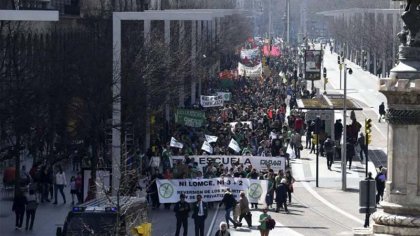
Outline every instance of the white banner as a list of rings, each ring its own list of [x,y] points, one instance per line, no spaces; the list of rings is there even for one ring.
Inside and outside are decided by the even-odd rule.
[[[239,156],[217,155],[212,155],[210,156],[190,156],[191,159],[198,164],[198,168],[202,171],[203,169],[210,161],[214,163],[221,164],[225,167],[231,168],[237,163],[243,164],[245,167],[250,165],[258,170],[267,170],[269,166],[272,169],[277,173],[280,169],[285,171],[286,165],[286,157],[255,156]],[[171,156],[172,160],[177,161],[183,161],[185,156]]]
[[[230,188],[232,193],[239,202],[239,193],[243,190],[246,194],[250,203],[264,203],[268,187],[268,180],[258,180],[242,178],[228,178],[199,179],[174,179],[170,180],[164,179],[157,179],[156,182],[159,195],[159,203],[175,203],[179,201],[179,197],[182,192],[186,197],[186,201],[191,203],[196,201],[196,197],[199,193],[202,196],[203,201],[207,202],[222,201],[226,188]]]
[[[260,77],[262,73],[262,63],[259,64],[259,65],[252,67],[248,67],[240,63],[238,63],[238,75],[250,77],[254,78],[256,77]]]
[[[224,101],[223,96],[218,95],[216,96],[207,96],[201,95],[200,98],[200,103],[202,107],[217,107],[222,106],[224,105]]]
[[[208,141],[204,141],[202,146],[201,149],[202,150],[203,150],[211,154],[213,153],[213,149],[209,142]]]
[[[228,146],[230,148],[236,152],[237,153],[238,153],[242,150],[241,149],[238,143],[232,138]]]
[[[250,121],[241,121],[241,123],[242,125],[247,124],[250,129],[253,129],[252,122]],[[234,131],[234,129],[236,125],[238,122],[230,122],[231,130],[233,133]]]
[[[253,49],[242,49],[240,53],[241,59],[243,59],[247,58],[249,60],[253,59],[257,57],[259,57],[260,53],[260,52],[259,48],[255,48]]]
[[[231,96],[232,96],[231,92],[217,92],[217,95],[222,96],[224,101],[229,101],[231,100]]]
[[[205,135],[205,137],[208,143],[212,143],[217,142],[218,138],[217,136]]]
[[[183,144],[175,139],[176,138],[172,137],[170,143],[170,147],[175,147],[181,149],[183,148]]]

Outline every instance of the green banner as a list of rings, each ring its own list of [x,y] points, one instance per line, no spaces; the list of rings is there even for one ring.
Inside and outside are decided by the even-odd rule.
[[[175,122],[179,124],[191,127],[202,127],[204,124],[206,119],[205,114],[205,112],[196,110],[178,109],[175,114]]]

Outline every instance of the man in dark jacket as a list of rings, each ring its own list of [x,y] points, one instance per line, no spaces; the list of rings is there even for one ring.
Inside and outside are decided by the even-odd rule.
[[[287,182],[285,178],[281,179],[280,183],[277,187],[276,190],[276,212],[279,212],[279,209],[283,207],[284,207],[286,213],[289,213],[286,202],[287,202],[287,191],[288,187],[286,183]]]
[[[188,235],[188,214],[190,210],[190,206],[185,200],[185,196],[186,195],[182,194],[180,196],[180,201],[177,202],[174,207],[174,211],[176,216],[177,221],[176,224],[176,236],[180,236],[179,235],[182,224],[184,231],[183,235],[186,236]]]
[[[227,188],[224,196],[222,200],[219,205],[219,208],[223,203],[225,206],[225,217],[228,229],[229,227],[229,222],[230,220],[233,224],[235,229],[239,224],[238,223],[234,221],[230,215],[231,212],[235,207],[237,203],[236,199],[235,198],[232,193],[231,193],[229,188]]]
[[[335,135],[334,139],[337,144],[340,145],[341,141],[341,139],[343,131],[343,124],[341,123],[341,119],[340,119],[336,120],[336,121],[334,125],[334,135]]]
[[[193,211],[192,218],[194,219],[195,225],[195,235],[198,236],[204,236],[204,230],[205,220],[207,216],[207,205],[206,203],[202,201],[202,195],[198,194],[200,195],[197,195],[197,203],[196,201],[193,205]]]
[[[27,199],[23,193],[19,190],[15,192],[15,194],[12,207],[12,211],[14,211],[16,216],[16,223],[15,225],[16,229],[21,229],[25,212],[25,208],[27,203]]]

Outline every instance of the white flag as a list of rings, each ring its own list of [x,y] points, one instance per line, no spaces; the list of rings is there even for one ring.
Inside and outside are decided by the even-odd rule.
[[[213,149],[209,142],[208,141],[204,141],[202,146],[201,149],[202,150],[203,150],[211,154],[213,153]]]
[[[270,136],[268,136],[272,139],[276,139],[277,138],[277,134],[273,133],[275,132],[270,132]]]
[[[238,153],[242,150],[241,149],[238,143],[232,138],[230,142],[228,147],[232,149],[237,153]]]
[[[208,143],[212,143],[217,142],[218,138],[217,136],[205,135],[206,140]]]
[[[181,149],[183,148],[183,144],[175,139],[176,138],[172,137],[170,143],[170,147],[175,147]]]

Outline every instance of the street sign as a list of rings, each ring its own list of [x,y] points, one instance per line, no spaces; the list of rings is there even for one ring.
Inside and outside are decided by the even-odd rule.
[[[308,80],[320,80],[321,78],[321,71],[322,51],[320,50],[306,50],[305,53],[305,79]]]

